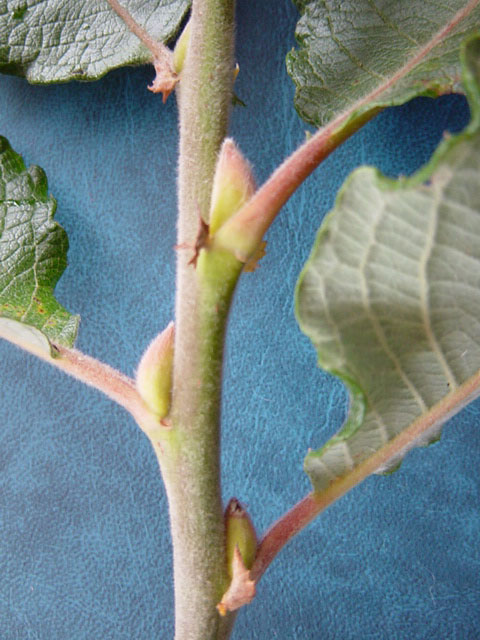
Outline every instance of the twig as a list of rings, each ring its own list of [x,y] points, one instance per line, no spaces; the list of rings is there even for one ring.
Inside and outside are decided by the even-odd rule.
[[[161,425],[147,408],[136,388],[134,381],[117,370],[101,362],[74,349],[51,343],[44,337],[44,345],[36,340],[23,340],[16,332],[5,331],[5,326],[0,326],[0,337],[47,362],[84,383],[97,389],[131,413],[143,431],[148,435],[157,431]]]
[[[100,361],[77,350],[57,345],[53,345],[54,350],[58,352],[58,357],[52,358],[45,358],[46,361],[86,384],[97,389],[131,413],[143,431],[147,433],[151,430],[157,429],[160,425],[145,405],[136,388],[134,380],[123,374],[119,371]]]

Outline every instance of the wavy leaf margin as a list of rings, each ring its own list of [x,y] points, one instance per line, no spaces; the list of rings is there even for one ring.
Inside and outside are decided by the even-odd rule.
[[[346,349],[336,334],[340,331],[333,318],[339,312],[348,334],[348,323],[354,321],[362,306],[349,289],[355,269],[350,269],[350,281],[343,276],[346,295],[338,297],[330,307],[321,302],[318,281],[324,289],[326,277],[333,283],[341,277],[332,265],[339,252],[345,251],[348,259],[348,247],[338,241],[338,231],[344,212],[353,206],[362,184],[367,184],[375,198],[393,199],[412,196],[431,197],[451,179],[449,163],[455,167],[462,163],[462,156],[473,154],[480,173],[480,36],[471,37],[462,47],[461,54],[464,84],[472,112],[471,124],[459,135],[443,141],[428,164],[410,179],[389,180],[372,168],[359,168],[349,177],[339,193],[334,210],[327,216],[319,231],[316,242],[297,284],[296,297],[297,319],[302,330],[316,346],[320,366],[343,379],[350,391],[351,405],[349,415],[341,431],[319,450],[309,453],[305,460],[305,468],[316,491],[323,491],[334,482],[352,473],[370,458],[380,461],[375,470],[383,472],[394,470],[411,447],[437,440],[442,423],[479,393],[480,339],[480,300],[475,300],[476,348],[460,378],[437,380],[423,410],[412,414],[402,424],[387,425],[387,432],[380,434],[373,418],[372,392],[377,404],[392,372],[387,368],[377,367],[375,352],[367,349],[360,367],[366,370],[359,373],[359,364],[354,362],[356,350],[364,350],[362,339],[371,331],[381,337],[395,330],[395,325],[389,321],[387,308],[386,320],[378,328],[378,319],[370,318],[372,326],[364,325],[365,334],[356,336],[357,343],[350,344],[350,359],[341,351]],[[472,239],[480,235],[480,186],[477,172],[467,165],[464,171],[471,172],[469,185],[475,189],[475,219],[478,227],[476,235],[469,229]],[[362,230],[362,223],[353,216],[342,221],[352,244],[360,241],[353,234]],[[398,416],[401,397],[380,399],[386,406],[382,408],[382,415]],[[400,376],[405,378],[400,385],[392,384],[392,390],[401,396],[415,391],[415,385],[409,391],[410,377],[400,370]],[[404,356],[397,345],[391,350],[387,357],[396,368]],[[323,315],[323,324],[312,320],[310,307],[313,294],[317,296],[317,314]],[[474,279],[480,286],[480,253],[475,259]],[[406,239],[392,234],[390,240],[400,247]],[[480,245],[472,240],[468,247],[479,253]],[[457,196],[461,199],[463,189],[459,187]],[[378,305],[389,301],[388,292],[384,292],[387,298]],[[458,397],[452,408],[450,400]],[[394,311],[402,312],[397,303]]]

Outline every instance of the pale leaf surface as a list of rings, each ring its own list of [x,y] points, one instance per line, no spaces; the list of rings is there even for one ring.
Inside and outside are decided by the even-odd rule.
[[[462,134],[442,143],[428,166],[409,179],[389,180],[373,168],[361,167],[348,178],[338,197],[335,207],[322,224],[312,253],[300,278],[297,291],[297,313],[301,328],[311,339],[317,349],[319,365],[345,380],[351,392],[350,413],[341,431],[321,449],[306,456],[305,468],[317,490],[323,489],[335,479],[346,475],[472,377],[480,367],[480,124],[479,112],[480,42],[479,38],[471,40],[463,55],[468,64],[464,77],[472,111],[472,123]],[[412,445],[425,444],[440,437],[441,420]],[[382,471],[390,470],[400,463],[406,449],[388,461]]]
[[[15,0],[0,0],[0,71],[23,76],[33,83],[47,83],[71,80],[95,80],[110,70],[121,66],[143,64],[151,60],[151,54],[110,7],[106,0]],[[189,0],[124,0],[122,4],[140,25],[155,39],[164,42],[176,34],[182,19],[190,4]]]
[[[300,114],[307,122],[320,126],[344,114],[354,119],[367,111],[403,103],[419,95],[435,96],[446,93],[461,91],[458,52],[461,41],[480,26],[480,1],[452,0],[442,3],[431,0],[310,0],[296,3],[303,15],[298,23],[296,33],[300,46],[287,56],[287,68],[296,85],[295,103]]]

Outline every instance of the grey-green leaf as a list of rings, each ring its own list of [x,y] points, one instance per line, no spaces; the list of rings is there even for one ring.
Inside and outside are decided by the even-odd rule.
[[[316,490],[322,490],[334,480],[347,474],[378,451],[450,394],[455,394],[480,368],[480,38],[471,39],[462,55],[466,65],[464,80],[472,107],[472,122],[465,132],[442,143],[428,166],[409,179],[389,180],[370,167],[360,168],[351,175],[339,194],[335,207],[322,224],[312,253],[299,280],[297,291],[297,315],[301,328],[311,339],[317,349],[319,364],[345,381],[351,392],[351,410],[343,429],[321,449],[306,456],[305,467]],[[443,415],[421,441],[411,442],[409,446],[424,444],[439,437]],[[391,470],[398,465],[406,450],[402,449],[381,471]]]
[[[458,52],[461,41],[480,26],[480,0],[452,0],[442,3],[429,0],[304,0],[297,5],[303,14],[297,26],[296,35],[301,47],[287,55],[287,68],[296,85],[295,103],[300,115],[308,122],[320,127],[342,115],[355,119],[367,111],[376,112],[379,108],[401,104],[418,95],[436,96],[445,93],[461,91]]]
[[[48,83],[72,80],[96,80],[112,69],[126,65],[138,65],[150,61],[151,54],[130,31],[105,0],[0,0],[0,72],[25,76],[31,83]],[[191,0],[123,0],[123,4],[138,23],[144,27],[151,36],[163,42],[175,35]]]
[[[0,137],[0,335],[20,344],[28,344],[44,350],[49,349],[49,341],[66,346],[72,346],[77,333],[78,317],[70,314],[53,297],[53,290],[67,263],[66,257],[68,241],[65,231],[53,220],[56,204],[54,198],[48,195],[45,173],[34,165],[27,170],[20,155],[14,152],[5,138]]]

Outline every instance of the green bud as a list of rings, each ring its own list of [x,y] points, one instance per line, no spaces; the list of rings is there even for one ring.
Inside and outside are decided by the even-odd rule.
[[[174,71],[178,74],[182,71],[184,64],[190,38],[190,20],[186,25],[179,38],[178,39],[173,52],[173,67]]]
[[[244,565],[246,569],[250,569],[254,562],[257,549],[257,536],[252,522],[249,515],[243,506],[236,498],[232,498],[226,507],[225,514],[226,548],[227,564],[230,577],[233,578],[233,564],[235,548],[237,547],[242,559]]]
[[[230,138],[225,138],[219,153],[213,184],[210,215],[209,220],[209,231],[211,236],[235,213],[248,201],[255,191],[255,183],[250,165],[240,152],[234,141]]]
[[[136,387],[147,407],[160,418],[164,418],[169,413],[172,380],[173,358],[174,324],[170,323],[165,330],[152,341],[142,356],[136,374]]]

